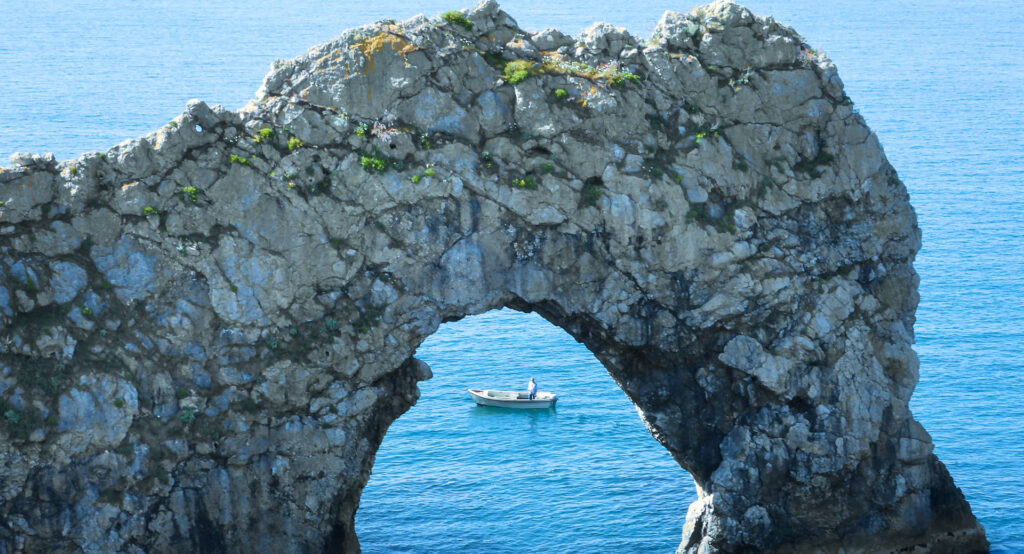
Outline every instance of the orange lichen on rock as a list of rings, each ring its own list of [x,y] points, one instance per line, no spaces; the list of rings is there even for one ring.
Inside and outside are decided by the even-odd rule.
[[[367,69],[372,69],[373,63],[373,56],[378,53],[382,52],[385,46],[389,47],[393,51],[405,56],[419,48],[403,37],[392,30],[386,30],[355,43],[352,47],[362,53],[367,58]]]

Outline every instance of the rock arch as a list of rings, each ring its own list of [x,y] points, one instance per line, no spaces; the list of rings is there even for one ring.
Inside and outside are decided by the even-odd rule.
[[[529,34],[490,0],[459,16],[375,24],[355,29],[293,61],[277,63],[252,103],[238,113],[194,101],[175,121],[147,137],[59,164],[50,156],[16,155],[0,176],[0,233],[3,422],[0,552],[83,549],[89,551],[355,550],[352,518],[384,430],[418,397],[416,383],[430,374],[412,353],[442,322],[502,306],[535,311],[589,346],[637,406],[647,426],[698,483],[700,498],[689,510],[680,551],[883,549],[984,550],[984,533],[906,406],[918,376],[912,341],[917,279],[911,264],[920,241],[905,189],[844,91],[834,66],[788,28],[730,3],[716,3],[687,15],[667,12],[647,43],[609,25],[595,25],[576,40],[553,30]]]

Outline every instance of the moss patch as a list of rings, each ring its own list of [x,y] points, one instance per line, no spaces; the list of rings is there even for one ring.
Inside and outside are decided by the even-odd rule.
[[[508,83],[514,85],[523,81],[536,73],[534,63],[526,60],[514,60],[505,64],[502,79]]]

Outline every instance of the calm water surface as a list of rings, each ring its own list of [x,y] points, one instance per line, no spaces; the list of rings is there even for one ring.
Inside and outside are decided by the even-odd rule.
[[[1024,552],[1024,226],[1024,92],[1024,5],[1017,1],[966,1],[830,2],[753,0],[747,5],[795,27],[837,63],[848,92],[873,128],[910,191],[925,238],[916,266],[921,276],[921,301],[916,328],[922,378],[911,407],[935,439],[936,449],[986,527],[996,552]],[[695,496],[688,476],[644,430],[628,400],[584,347],[535,316],[498,311],[445,326],[422,346],[418,355],[433,366],[436,378],[423,384],[421,402],[393,426],[383,444],[356,521],[366,551],[609,552],[671,551],[677,545],[686,506]],[[147,133],[179,114],[190,97],[239,108],[250,98],[273,59],[291,57],[349,27],[382,18],[437,13],[460,5],[436,2],[265,2],[117,1],[0,2],[0,160],[17,151],[49,151],[66,158]],[[574,34],[594,20],[607,20],[646,37],[664,9],[688,10],[694,4],[662,1],[635,3],[598,0],[533,3],[522,0],[502,3],[526,28],[558,27]],[[524,414],[476,408],[463,396],[466,386],[523,386],[532,373],[543,387],[564,394],[556,412]]]

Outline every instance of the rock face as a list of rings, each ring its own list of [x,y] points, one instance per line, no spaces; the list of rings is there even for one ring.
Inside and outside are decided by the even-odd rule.
[[[457,16],[388,21],[354,29],[292,61],[276,63],[253,102],[237,113],[193,101],[181,116],[151,135],[59,164],[52,156],[15,155],[0,183],[0,552],[357,551],[352,519],[387,425],[412,405],[431,370],[412,356],[441,323],[505,306],[538,313],[588,346],[637,406],[649,430],[695,479],[700,497],[687,512],[680,552],[803,551],[985,551],[984,533],[907,406],[919,372],[912,344],[917,278],[912,265],[920,234],[904,187],[846,94],[834,66],[790,29],[729,2],[663,16],[648,42],[602,23],[573,38],[552,29],[530,34],[490,0]]]

